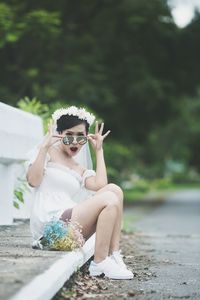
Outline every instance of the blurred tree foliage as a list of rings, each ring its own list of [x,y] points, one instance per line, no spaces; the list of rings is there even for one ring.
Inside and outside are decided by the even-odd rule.
[[[171,159],[182,161],[186,165],[200,169],[199,151],[200,147],[199,137],[200,127],[199,121],[200,99],[199,61],[200,45],[199,33],[200,29],[200,14],[196,12],[195,18],[186,28],[180,29],[174,23],[166,0],[155,0],[151,1],[141,0],[64,0],[50,1],[0,0],[0,93],[2,101],[12,105],[17,105],[18,100],[26,96],[39,99],[45,105],[42,109],[46,112],[46,107],[52,108],[58,105],[54,103],[77,104],[86,105],[105,119],[107,127],[112,130],[111,147],[107,152],[111,162],[115,166],[112,175],[126,165],[130,170],[133,163],[139,171],[147,167],[145,175],[150,177],[164,174],[164,162]],[[114,147],[119,160],[110,153]]]

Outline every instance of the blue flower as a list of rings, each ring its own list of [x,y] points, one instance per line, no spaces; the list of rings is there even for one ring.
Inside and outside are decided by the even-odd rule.
[[[51,221],[45,224],[44,228],[43,237],[45,240],[49,245],[53,244],[56,240],[61,238],[67,235],[68,231],[68,228],[65,222],[61,220],[53,219]]]

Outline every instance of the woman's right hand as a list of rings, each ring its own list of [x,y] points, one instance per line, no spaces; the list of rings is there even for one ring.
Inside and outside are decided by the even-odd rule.
[[[104,123],[101,123],[100,130],[98,124],[98,123],[96,120],[95,133],[96,134],[90,134],[88,135],[88,139],[91,143],[94,150],[97,151],[102,149],[104,139],[107,137],[110,132],[110,130],[109,130],[104,134],[103,135]]]
[[[55,134],[54,127],[52,120],[51,119],[48,125],[48,133],[47,133],[43,142],[41,146],[42,147],[47,149],[47,150],[53,145],[57,142],[61,140],[64,136],[63,135]]]

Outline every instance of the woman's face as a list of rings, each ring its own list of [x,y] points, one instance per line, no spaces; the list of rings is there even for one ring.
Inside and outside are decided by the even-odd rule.
[[[69,129],[64,130],[61,135],[65,135],[65,137],[62,141],[62,147],[63,151],[71,157],[76,155],[80,150],[85,142],[86,142],[86,137],[85,139],[86,135],[87,137],[85,124],[80,124],[78,125],[73,127]]]

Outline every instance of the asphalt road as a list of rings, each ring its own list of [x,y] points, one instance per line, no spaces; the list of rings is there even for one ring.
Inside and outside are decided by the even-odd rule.
[[[153,211],[140,221],[136,223],[135,228],[139,237],[140,233],[142,238],[138,244],[142,252],[150,255],[152,261],[151,272],[156,275],[141,285],[141,289],[155,291],[155,295],[151,299],[200,299],[200,191],[194,191],[192,190],[171,194],[163,204]]]

